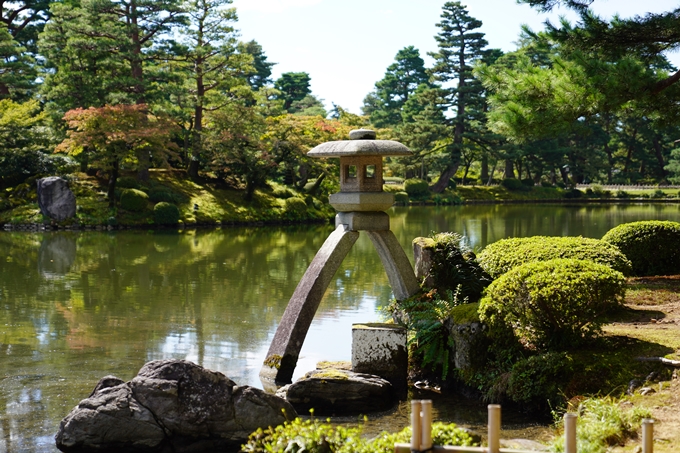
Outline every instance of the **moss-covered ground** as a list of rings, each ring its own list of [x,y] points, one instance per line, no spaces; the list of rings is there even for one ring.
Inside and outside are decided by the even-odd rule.
[[[334,212],[322,196],[312,197],[303,192],[297,192],[273,182],[266,188],[256,190],[252,200],[244,201],[244,191],[228,187],[217,182],[207,180],[198,182],[190,180],[183,171],[151,170],[148,182],[140,183],[135,187],[152,195],[153,191],[168,194],[180,210],[181,223],[185,226],[242,223],[275,223],[323,221],[333,217]],[[106,180],[82,173],[71,175],[69,184],[77,199],[76,218],[65,222],[63,226],[71,224],[86,225],[121,225],[143,227],[154,225],[153,207],[156,202],[151,195],[147,208],[140,213],[125,210],[117,199],[115,208],[110,207],[106,192]],[[7,189],[2,195],[4,209],[0,211],[0,223],[24,224],[29,223],[42,223],[46,221],[39,210],[35,189],[31,185],[27,190]],[[123,182],[135,179],[131,176],[119,178],[117,196],[124,189]],[[298,198],[302,203],[291,203],[290,199]]]

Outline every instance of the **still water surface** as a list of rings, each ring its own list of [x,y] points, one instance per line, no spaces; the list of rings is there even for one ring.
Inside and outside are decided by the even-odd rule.
[[[81,399],[86,398],[100,377],[112,374],[128,381],[149,360],[169,358],[186,359],[222,372],[238,383],[262,387],[257,374],[290,295],[313,257],[333,227],[326,225],[289,227],[237,228],[175,232],[58,232],[46,233],[0,232],[0,452],[55,452],[53,437],[60,421]],[[497,205],[395,208],[390,211],[392,229],[412,259],[411,239],[444,230],[464,234],[469,245],[476,250],[502,238],[541,235],[579,235],[598,238],[615,225],[637,220],[660,219],[680,221],[680,205]],[[387,303],[392,295],[379,259],[368,239],[363,234],[337,273],[322,302],[303,347],[294,379],[312,369],[318,360],[350,360],[352,323],[379,320],[381,306]],[[484,412],[476,401],[434,401],[437,418],[479,428],[484,424]],[[395,414],[374,422],[376,427],[394,430],[408,424],[408,408],[402,404]],[[516,429],[510,436],[521,435],[528,421],[504,415],[504,428]]]

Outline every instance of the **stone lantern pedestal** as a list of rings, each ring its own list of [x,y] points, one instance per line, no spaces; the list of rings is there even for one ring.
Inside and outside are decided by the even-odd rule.
[[[260,374],[265,389],[274,390],[279,385],[290,383],[305,338],[319,304],[333,276],[362,231],[368,235],[379,255],[396,299],[403,300],[418,292],[419,286],[412,267],[403,249],[390,229],[389,216],[384,212],[394,204],[394,194],[383,192],[383,156],[401,156],[413,154],[407,147],[397,142],[388,140],[376,140],[375,131],[361,129],[350,132],[350,140],[329,142],[320,145],[308,152],[308,156],[326,158],[340,158],[340,192],[330,196],[329,202],[338,212],[335,221],[336,227],[314,258],[292,296],[270,346]]]

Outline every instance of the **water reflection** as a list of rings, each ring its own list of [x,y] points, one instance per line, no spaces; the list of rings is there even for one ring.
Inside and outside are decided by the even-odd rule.
[[[159,232],[71,232],[33,233],[3,232],[0,236],[0,452],[54,452],[52,437],[60,420],[80,399],[87,396],[98,379],[110,373],[129,380],[148,359],[185,358],[224,373],[239,383],[260,386],[258,372],[290,295],[320,246],[333,228],[329,225],[277,228],[238,228],[177,233]],[[678,205],[548,206],[522,205],[485,205],[441,208],[420,207],[395,209],[390,212],[393,231],[411,257],[411,239],[438,231],[455,231],[465,235],[470,246],[477,249],[504,237],[538,235],[580,235],[598,238],[616,224],[650,218],[680,220]],[[351,343],[351,323],[376,320],[379,307],[389,301],[391,292],[379,259],[369,239],[362,234],[336,275],[319,309],[302,350],[295,377],[314,367],[318,360],[349,360]]]

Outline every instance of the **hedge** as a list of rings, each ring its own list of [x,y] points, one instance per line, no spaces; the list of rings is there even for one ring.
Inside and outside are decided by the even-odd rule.
[[[404,190],[412,199],[425,198],[429,197],[430,193],[429,188],[427,181],[422,180],[414,178],[415,179],[409,179],[404,182]]]
[[[512,328],[516,336],[540,350],[548,350],[577,345],[599,334],[607,312],[621,304],[625,293],[625,277],[621,273],[601,264],[575,259],[556,259],[548,261],[528,263],[508,271],[488,287],[479,307],[480,320],[489,324]]]
[[[159,225],[175,225],[179,222],[180,218],[180,212],[177,206],[173,204],[166,202],[160,202],[155,205],[153,210],[154,218],[154,222]]]
[[[625,256],[631,261],[634,275],[642,276],[680,274],[680,223],[668,221],[641,221],[620,225],[610,230],[603,236],[602,240],[618,247]]]
[[[144,192],[136,189],[126,189],[122,191],[120,198],[120,207],[128,211],[139,212],[146,210],[148,207],[149,196]]]
[[[536,236],[524,238],[513,238],[503,239],[489,245],[478,255],[478,262],[491,277],[496,278],[516,267],[532,261],[545,261],[558,258],[565,258],[580,259],[606,265],[626,275],[630,275],[632,271],[631,263],[617,247],[609,243],[597,239],[578,237],[557,237]]]

